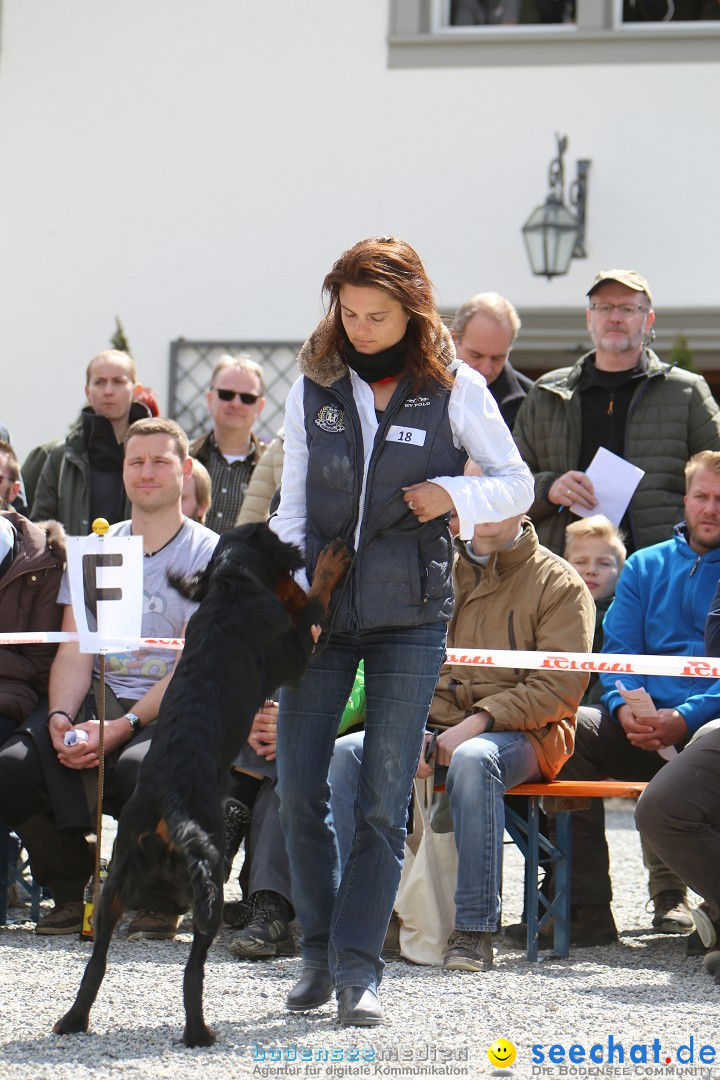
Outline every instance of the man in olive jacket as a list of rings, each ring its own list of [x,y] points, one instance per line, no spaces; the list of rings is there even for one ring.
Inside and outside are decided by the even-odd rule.
[[[458,850],[455,930],[448,943],[444,966],[451,970],[480,971],[493,967],[491,936],[497,929],[500,913],[505,789],[520,783],[553,778],[573,752],[576,713],[590,676],[584,673],[546,669],[530,670],[478,665],[444,665],[430,709],[429,727],[444,729],[437,738],[434,761],[426,762],[422,754],[417,777],[429,777],[437,763],[436,782],[445,782]],[[477,525],[471,542],[457,542],[453,574],[456,607],[448,631],[449,647],[553,651],[590,651],[593,638],[595,614],[592,596],[577,572],[562,559],[541,546],[528,518],[514,517],[499,523]],[[362,733],[338,739],[331,767],[332,809],[341,854],[344,858],[353,840],[355,796],[362,748]]]
[[[647,280],[635,271],[618,269],[599,272],[588,293],[587,325],[594,347],[572,367],[553,370],[536,381],[521,406],[512,432],[522,456],[535,475],[535,500],[529,512],[542,543],[558,553],[563,551],[565,528],[573,517],[567,508],[576,503],[593,510],[596,504],[593,486],[585,471],[601,445],[645,471],[621,524],[627,538],[628,552],[671,538],[674,526],[683,519],[684,471],[686,460],[703,449],[720,450],[720,411],[703,376],[663,363],[646,344],[654,338],[652,298]]]

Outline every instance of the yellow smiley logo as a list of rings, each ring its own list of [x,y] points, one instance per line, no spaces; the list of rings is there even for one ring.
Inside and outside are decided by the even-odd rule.
[[[502,1068],[510,1066],[514,1063],[516,1056],[516,1050],[513,1044],[507,1040],[502,1038],[495,1041],[488,1049],[488,1057],[491,1064],[497,1067]]]

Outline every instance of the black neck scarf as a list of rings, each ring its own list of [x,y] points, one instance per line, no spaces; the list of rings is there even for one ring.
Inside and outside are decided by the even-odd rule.
[[[358,352],[348,340],[343,343],[343,355],[349,367],[364,381],[371,384],[394,378],[401,374],[406,366],[407,352],[406,335],[399,342],[387,349],[371,355]]]

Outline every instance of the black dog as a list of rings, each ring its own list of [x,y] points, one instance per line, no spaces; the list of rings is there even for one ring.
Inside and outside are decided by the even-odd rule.
[[[172,585],[201,604],[188,623],[184,650],[164,696],[151,746],[141,767],[135,791],[121,813],[111,867],[96,910],[95,944],[74,1004],[52,1029],[58,1034],[88,1030],[90,1010],[103,980],[111,935],[125,907],[135,907],[138,887],[151,871],[173,881],[193,911],[194,937],[184,976],[185,1027],[182,1040],[190,1047],[211,1045],[215,1038],[203,1018],[202,997],[205,960],[222,918],[224,830],[221,797],[229,766],[248,737],[254,715],[275,688],[300,681],[314,646],[313,627],[326,617],[333,589],[344,576],[350,561],[345,544],[335,540],[319,556],[312,587],[306,596],[290,575],[303,564],[300,550],[281,541],[265,524],[253,524],[232,529],[221,538],[206,570],[188,581],[172,580]]]

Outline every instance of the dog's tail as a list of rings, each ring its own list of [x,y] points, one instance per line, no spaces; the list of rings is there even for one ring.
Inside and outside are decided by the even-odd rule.
[[[218,894],[217,872],[221,859],[218,849],[208,834],[197,822],[178,816],[170,815],[167,824],[172,841],[181,851],[186,861],[193,899],[193,920],[200,932],[208,932],[213,906]]]

